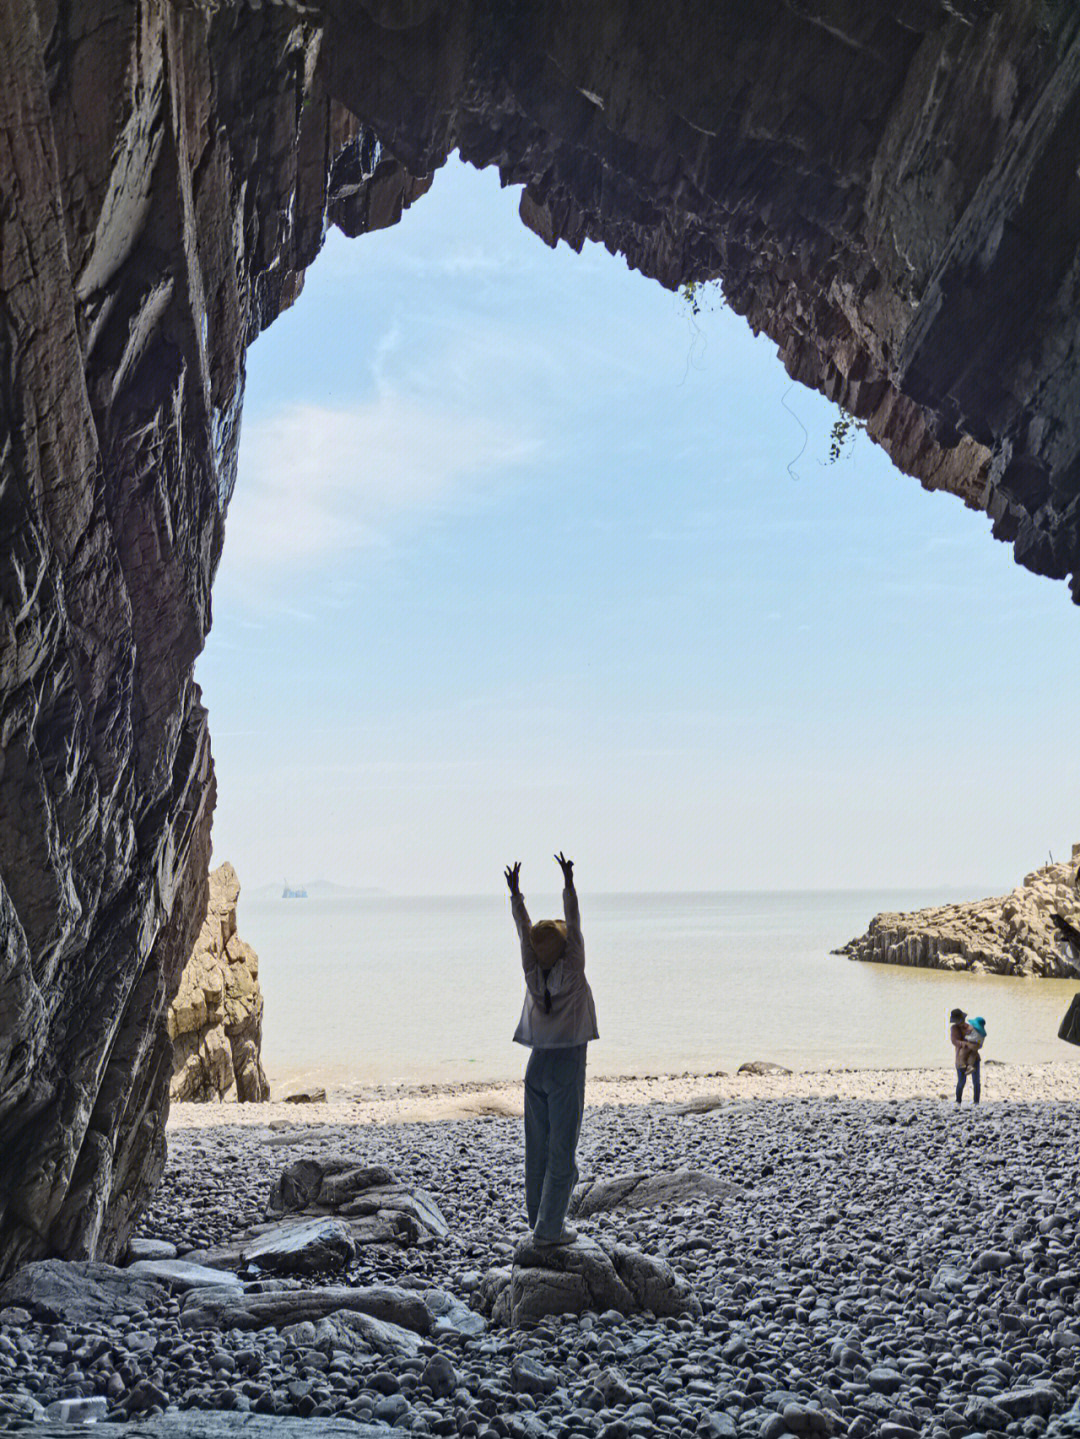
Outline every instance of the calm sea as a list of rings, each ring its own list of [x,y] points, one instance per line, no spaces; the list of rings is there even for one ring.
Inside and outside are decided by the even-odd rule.
[[[731,1069],[747,1059],[772,1059],[794,1069],[912,1066],[949,1063],[945,1016],[954,1004],[987,1017],[986,1057],[1021,1063],[1080,1059],[1080,1052],[1056,1039],[1058,1025],[1078,982],[968,976],[851,962],[828,951],[864,930],[874,912],[946,902],[956,894],[850,892],[582,895],[582,910],[589,977],[595,994],[601,1039],[590,1048],[590,1071],[599,1074],[650,1074]],[[427,898],[380,897],[291,900],[240,897],[239,933],[258,950],[265,1001],[264,1061],[275,1088],[292,1084],[516,1078],[521,1074],[526,1052],[511,1042],[523,995],[518,950],[506,896]],[[533,920],[562,913],[557,896],[529,896]]]

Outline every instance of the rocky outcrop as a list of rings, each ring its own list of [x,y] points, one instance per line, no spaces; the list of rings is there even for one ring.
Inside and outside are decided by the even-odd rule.
[[[358,1164],[354,1156],[324,1156],[300,1159],[287,1167],[272,1186],[267,1204],[268,1217],[303,1214],[333,1216],[347,1221],[358,1243],[389,1242],[410,1245],[429,1238],[445,1238],[450,1231],[446,1221],[430,1192],[401,1182],[383,1166]]]
[[[678,1275],[666,1261],[616,1243],[580,1237],[572,1245],[538,1248],[526,1242],[518,1247],[512,1265],[492,1269],[484,1278],[479,1293],[480,1306],[495,1325],[520,1328],[531,1326],[548,1316],[574,1313],[616,1311],[621,1314],[647,1312],[660,1317],[701,1316],[701,1306],[684,1278]]]
[[[241,886],[233,866],[227,863],[210,873],[207,911],[166,1020],[173,1051],[173,1072],[169,1096],[176,1100],[233,1100],[255,1102],[269,1100],[270,1090],[261,1062],[263,998],[258,979],[258,958],[253,949],[239,938],[237,931],[237,905]]]
[[[619,0],[602,7],[458,0],[165,3],[161,0],[15,0],[0,8],[0,535],[0,1154],[0,1275],[24,1258],[54,1253],[112,1258],[124,1247],[137,1207],[160,1173],[171,1054],[165,1016],[203,915],[214,776],[193,668],[210,622],[210,591],[235,474],[246,347],[296,297],[329,223],[352,235],[394,223],[453,150],[524,187],[521,217],[546,243],[598,241],[665,285],[719,276],[730,305],[775,341],[790,375],[846,405],[903,470],[986,511],[1023,565],[1059,579],[1080,570],[1080,193],[1075,140],[1080,109],[1080,12],[1066,4],[976,0],[673,0],[658,25],[653,8]]]
[[[853,959],[950,970],[1042,977],[1073,977],[1080,974],[1080,889],[1076,883],[1080,858],[1080,845],[1074,845],[1070,863],[1048,865],[1027,875],[1022,883],[1006,896],[930,908],[912,913],[882,913],[874,917],[867,932],[836,951]]]

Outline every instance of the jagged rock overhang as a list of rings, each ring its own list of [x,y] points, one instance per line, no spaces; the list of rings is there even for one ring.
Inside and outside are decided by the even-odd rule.
[[[453,150],[525,188],[522,217],[546,242],[601,243],[665,285],[720,276],[730,304],[775,341],[788,371],[859,415],[901,468],[986,510],[1023,565],[1058,578],[1077,573],[1080,550],[1079,126],[1080,11],[1048,0],[675,0],[661,8],[624,0],[332,0],[308,5],[233,0],[12,0],[0,9],[0,734],[0,1155],[0,1270],[41,1253],[115,1255],[161,1167],[169,1064],[165,1014],[203,910],[214,777],[193,668],[210,622],[210,591],[235,472],[246,346],[297,294],[330,222],[353,234],[394,222]]]
[[[1080,302],[1080,189],[1074,141],[1080,130],[1080,12],[1034,0],[992,5],[982,0],[764,0],[755,6],[702,0],[656,8],[632,4],[383,4],[325,0],[327,88],[414,173],[434,172],[454,148],[475,165],[497,165],[505,183],[523,184],[522,219],[548,243],[597,241],[664,285],[718,277],[731,306],[775,341],[788,372],[860,418],[901,470],[988,513],[996,537],[1012,542],[1018,563],[1058,579],[1075,574],[1080,558],[1080,345],[1075,318]]]

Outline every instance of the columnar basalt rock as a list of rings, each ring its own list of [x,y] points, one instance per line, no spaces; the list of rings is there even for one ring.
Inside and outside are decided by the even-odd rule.
[[[836,951],[853,959],[920,967],[1041,977],[1072,977],[1080,975],[1080,891],[1076,883],[1080,859],[1080,844],[1073,846],[1071,862],[1047,865],[1026,875],[1024,881],[1006,896],[928,908],[910,913],[881,913],[874,917],[867,932]]]
[[[1080,109],[1080,12],[1041,0],[675,0],[665,7],[472,0],[222,0],[14,0],[0,9],[0,746],[0,1271],[49,1252],[113,1258],[159,1165],[170,1063],[165,1015],[203,912],[213,774],[193,668],[210,622],[210,591],[235,472],[246,345],[297,296],[329,222],[354,235],[395,222],[453,150],[523,186],[522,219],[548,243],[598,241],[665,285],[719,276],[730,305],[776,342],[790,374],[844,404],[905,471],[986,510],[1023,565],[1056,578],[1077,572],[1080,555],[1080,193],[1075,140]]]
[[[167,1026],[173,1049],[173,1072],[169,1097],[175,1100],[231,1100],[253,1103],[269,1099],[270,1089],[261,1061],[263,997],[259,983],[257,954],[237,934],[237,906],[241,887],[234,868],[226,862],[209,876],[208,907],[194,947],[184,969],[177,995],[168,1009]]]

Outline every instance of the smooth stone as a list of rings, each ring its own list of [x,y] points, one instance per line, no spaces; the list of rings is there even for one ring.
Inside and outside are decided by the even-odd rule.
[[[80,1396],[55,1400],[45,1408],[46,1420],[56,1420],[66,1424],[85,1423],[93,1423],[105,1417],[109,1406],[107,1398],[102,1396],[85,1397]]]
[[[128,1265],[125,1272],[132,1275],[161,1283],[178,1292],[184,1292],[199,1287],[230,1286],[243,1287],[238,1277],[226,1270],[218,1269],[179,1259],[141,1259]]]
[[[446,1355],[437,1352],[428,1361],[421,1375],[421,1381],[436,1398],[448,1398],[458,1386],[458,1376],[454,1366]]]
[[[555,1371],[528,1354],[523,1354],[514,1359],[510,1373],[510,1386],[513,1392],[535,1395],[544,1395],[552,1393],[559,1385],[559,1376]]]
[[[869,1384],[870,1388],[879,1394],[886,1395],[892,1394],[901,1388],[904,1382],[902,1375],[895,1370],[886,1366],[875,1366],[868,1373],[866,1382]]]
[[[176,1245],[167,1241],[151,1238],[134,1237],[129,1240],[126,1257],[129,1264],[144,1260],[166,1260],[178,1258],[178,1250]]]

